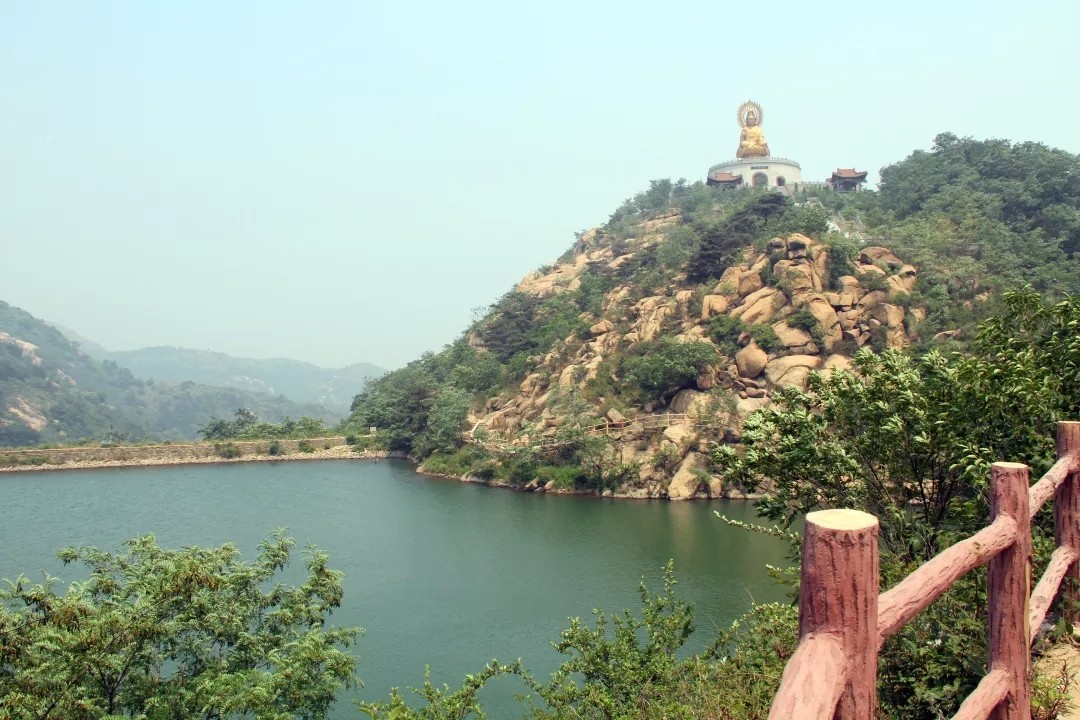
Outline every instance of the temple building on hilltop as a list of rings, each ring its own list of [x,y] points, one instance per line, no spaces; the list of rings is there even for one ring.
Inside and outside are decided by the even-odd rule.
[[[801,187],[829,188],[837,192],[854,192],[862,189],[868,173],[857,171],[853,168],[838,168],[826,182],[803,182],[800,164],[792,159],[772,155],[762,129],[763,113],[761,106],[751,100],[740,105],[737,112],[737,120],[741,130],[736,159],[714,165],[709,168],[706,181],[709,186],[771,188],[784,192],[792,193]]]
[[[866,171],[858,171],[853,168],[838,168],[825,183],[837,192],[855,192],[861,190],[867,175]]]
[[[772,156],[762,128],[763,113],[760,104],[749,100],[738,107],[737,120],[741,129],[739,145],[736,154],[736,159],[709,167],[707,185],[736,187],[741,186],[783,188],[793,189],[802,182],[801,166],[792,159]]]

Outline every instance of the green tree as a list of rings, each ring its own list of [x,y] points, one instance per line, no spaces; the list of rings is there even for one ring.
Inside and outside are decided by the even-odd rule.
[[[417,450],[422,455],[426,455],[435,450],[446,451],[462,446],[464,427],[469,407],[469,395],[465,390],[452,386],[445,386],[438,390],[434,397],[427,419],[425,429],[417,443]]]
[[[791,202],[787,197],[778,193],[769,192],[753,196],[745,205],[723,221],[700,228],[697,233],[700,239],[697,253],[690,265],[688,272],[688,280],[693,283],[703,283],[720,277],[725,269],[733,263],[739,253],[771,229],[777,228],[789,209]]]
[[[681,389],[694,386],[698,376],[706,367],[719,360],[715,349],[710,343],[701,341],[679,342],[670,338],[665,338],[640,349],[642,354],[628,359],[625,363],[627,381],[636,384],[647,392],[665,394]]]
[[[554,645],[558,652],[570,658],[562,663],[548,682],[542,685],[534,683],[534,689],[547,706],[533,708],[538,719],[574,718],[613,720],[628,718],[689,717],[689,709],[679,691],[682,685],[684,665],[676,656],[694,630],[692,607],[676,595],[673,565],[670,561],[664,568],[663,593],[655,594],[650,592],[643,579],[639,587],[643,615],[639,619],[629,610],[612,618],[613,629],[609,632],[607,615],[601,610],[594,611],[596,626],[591,629],[576,617]]]
[[[0,717],[93,719],[112,716],[153,719],[192,718],[320,718],[326,715],[338,691],[354,682],[355,659],[345,651],[361,630],[327,626],[327,617],[342,601],[341,573],[328,568],[326,554],[309,549],[306,580],[296,588],[273,583],[290,561],[293,541],[280,532],[262,543],[256,560],[244,563],[234,547],[162,549],[151,535],[129,541],[121,555],[86,547],[64,549],[59,556],[66,563],[82,563],[89,571],[89,578],[72,583],[65,594],[57,594],[52,577],[36,586],[20,576],[0,596]]]
[[[774,397],[774,406],[751,415],[744,424],[744,449],[716,446],[713,459],[727,478],[749,484],[771,481],[771,497],[759,505],[767,517],[788,524],[812,509],[850,506],[876,514],[881,525],[881,568],[883,585],[888,586],[961,537],[969,536],[987,523],[986,480],[991,462],[1004,459],[1024,461],[1038,477],[1054,459],[1054,422],[1079,416],[1080,298],[1047,304],[1037,293],[1027,290],[1005,294],[1003,312],[983,323],[970,353],[929,353],[917,359],[893,350],[877,355],[864,351],[855,358],[855,371],[811,376],[806,392],[790,389]],[[951,715],[985,669],[985,575],[979,571],[966,577],[885,645],[881,659],[879,692],[890,716],[915,719]],[[1036,527],[1036,562],[1050,544],[1039,539]]]

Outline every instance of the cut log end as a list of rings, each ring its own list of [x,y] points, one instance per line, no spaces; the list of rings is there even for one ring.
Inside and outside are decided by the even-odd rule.
[[[994,462],[991,469],[995,468],[1007,471],[1015,471],[1025,469],[1029,466],[1022,463],[1008,462]]]
[[[851,509],[830,509],[808,513],[806,517],[806,522],[824,529],[837,530],[862,530],[878,526],[878,520],[874,515]]]

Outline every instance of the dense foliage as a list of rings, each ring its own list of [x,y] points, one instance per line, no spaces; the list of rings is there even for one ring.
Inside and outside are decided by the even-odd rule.
[[[1004,459],[1028,463],[1038,477],[1053,461],[1055,422],[1080,417],[1076,369],[1080,366],[1080,297],[1049,304],[1031,289],[1006,293],[1003,313],[983,322],[971,352],[946,355],[933,351],[916,358],[894,351],[858,354],[854,371],[812,376],[807,392],[790,389],[775,397],[773,406],[759,411],[744,424],[743,447],[716,446],[714,459],[727,475],[752,485],[771,480],[771,497],[759,506],[768,517],[788,525],[812,509],[850,506],[875,514],[881,523],[882,573],[886,585],[900,579],[916,565],[987,524],[987,479],[990,463]],[[882,658],[881,695],[899,717],[919,718],[950,714],[984,671],[986,597],[980,572],[964,580],[887,644]],[[1044,562],[1048,541],[1037,539],[1036,549]]]
[[[291,560],[293,541],[280,533],[263,543],[254,562],[243,562],[234,547],[162,549],[151,536],[129,541],[121,555],[86,547],[66,549],[59,554],[63,562],[85,565],[89,578],[72,583],[64,594],[57,593],[55,578],[33,585],[21,576],[0,593],[0,717],[94,719],[103,717],[160,718],[324,718],[338,691],[354,683],[355,659],[345,651],[360,629],[327,627],[327,617],[342,601],[341,573],[328,568],[326,555],[312,548],[307,558],[307,578],[297,588],[276,584],[275,579]]]
[[[917,300],[926,303],[929,313],[925,335],[957,326],[969,331],[994,308],[979,309],[990,298],[983,294],[1027,284],[1044,293],[1069,292],[1080,286],[1080,263],[1075,255],[1080,248],[1080,157],[1036,142],[1012,143],[1002,140],[975,140],[946,133],[938,136],[931,151],[917,151],[904,160],[882,169],[880,191],[845,199],[851,203],[844,210],[847,216],[865,224],[865,233],[920,268]]]
[[[230,440],[281,439],[315,438],[327,436],[331,432],[320,419],[304,416],[295,420],[286,416],[278,423],[260,421],[256,414],[244,407],[236,411],[232,420],[213,418],[197,432],[202,438],[209,441]]]

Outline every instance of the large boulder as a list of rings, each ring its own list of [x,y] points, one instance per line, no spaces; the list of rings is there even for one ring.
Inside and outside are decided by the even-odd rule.
[[[813,339],[809,333],[801,329],[791,327],[784,320],[776,323],[772,326],[781,344],[788,348],[796,348],[805,347],[813,343]]]
[[[859,262],[871,265],[880,263],[885,265],[892,269],[896,269],[901,268],[904,264],[892,251],[884,247],[870,246],[862,249],[859,254]]]
[[[851,275],[844,275],[839,278],[838,281],[841,287],[841,292],[855,294],[858,298],[864,291],[858,279]]]
[[[901,327],[904,317],[904,308],[886,303],[881,303],[874,306],[870,309],[870,317],[877,320],[882,324],[890,328]]]
[[[812,297],[805,302],[804,306],[815,318],[821,327],[824,339],[825,350],[831,349],[833,345],[842,338],[842,328],[837,314],[830,303],[822,297]]]
[[[853,368],[850,359],[844,355],[834,354],[827,357],[822,366],[820,371],[823,376],[828,376],[837,371],[849,371]]]
[[[698,452],[689,452],[676,471],[668,486],[668,497],[672,500],[686,500],[694,497],[701,483],[699,476],[694,472],[698,458]]]
[[[910,294],[915,288],[917,280],[917,276],[915,268],[910,265],[904,265],[897,273],[889,277],[887,281],[891,292],[901,295]]]
[[[738,351],[735,356],[736,365],[741,377],[752,378],[756,378],[765,367],[768,361],[768,355],[752,340],[749,344]]]
[[[889,274],[885,270],[875,265],[869,264],[859,264],[857,268],[858,277],[875,275],[881,277],[885,277]]]
[[[812,371],[811,367],[797,366],[789,370],[775,382],[777,388],[795,387],[801,390],[805,390],[808,383],[809,375]]]
[[[801,379],[804,383],[809,370],[820,367],[821,357],[813,355],[791,355],[772,360],[765,367],[765,373],[768,380],[773,386],[792,384],[793,380]],[[787,384],[781,382],[788,373],[801,367],[805,372],[799,371],[792,375]]]
[[[767,405],[770,400],[766,397],[755,398],[749,397],[739,399],[736,404],[736,413],[740,422],[744,421],[750,414]]]
[[[701,318],[703,322],[714,316],[724,314],[730,305],[730,301],[725,296],[713,294],[703,297]]]
[[[706,393],[690,389],[685,389],[680,391],[674,396],[669,405],[669,412],[676,413],[695,414],[708,400],[708,396]]]
[[[684,452],[691,447],[698,437],[693,425],[687,424],[679,424],[677,425],[672,425],[665,429],[663,433],[663,439],[671,443],[678,448],[680,452]]]
[[[745,324],[750,325],[766,322],[772,318],[780,308],[784,307],[787,301],[785,295],[778,289],[771,287],[765,287],[753,293],[747,297],[742,305],[736,308],[729,315],[740,318]]]
[[[609,319],[604,319],[590,327],[590,333],[595,336],[602,335],[611,332],[614,328],[613,324]]]
[[[785,259],[777,262],[773,268],[774,275],[789,286],[792,293],[796,293],[810,291],[815,289],[813,267],[804,259],[793,260]]]
[[[641,299],[632,309],[638,317],[632,330],[637,332],[640,339],[644,341],[651,341],[660,335],[666,320],[675,314],[675,304],[671,299],[659,296],[654,296]]]
[[[838,354],[834,354],[827,357],[822,367],[825,370],[845,370],[850,371],[852,367],[851,361],[848,357]]]
[[[713,294],[726,295],[737,295],[741,277],[744,272],[744,268],[734,265],[725,269],[719,281],[713,290]]]
[[[858,302],[856,307],[862,310],[868,307],[872,307],[878,304],[885,302],[887,298],[886,293],[881,291],[871,291],[862,296]]]
[[[740,297],[745,297],[759,290],[765,285],[759,273],[744,273],[740,275],[737,288],[737,292]]]

